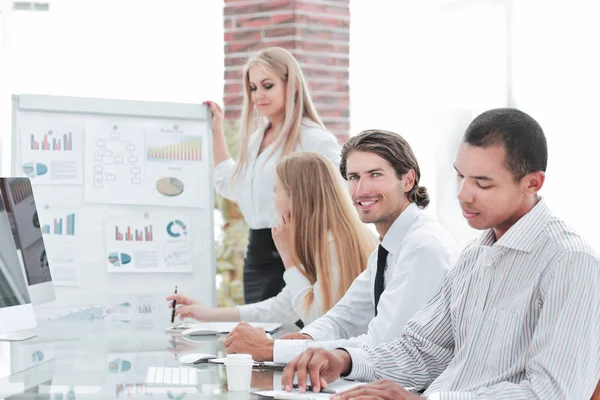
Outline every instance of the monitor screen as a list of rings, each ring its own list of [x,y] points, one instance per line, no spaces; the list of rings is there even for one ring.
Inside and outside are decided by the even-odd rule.
[[[27,287],[19,261],[14,240],[0,240],[0,308],[17,306],[30,303]],[[0,202],[0,238],[11,238],[11,227],[6,209],[2,200]]]
[[[0,190],[3,202],[8,215],[16,247],[22,259],[28,284],[30,286],[51,282],[51,275],[45,248],[30,180],[26,178],[0,178]]]

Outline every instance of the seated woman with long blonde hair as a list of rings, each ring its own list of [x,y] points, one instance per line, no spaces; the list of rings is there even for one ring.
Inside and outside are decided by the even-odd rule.
[[[329,160],[316,153],[304,152],[286,155],[277,164],[273,198],[280,223],[272,229],[273,238],[286,270],[284,274],[285,286],[279,294],[261,302],[228,308],[212,308],[184,295],[173,295],[166,298],[170,301],[177,299],[176,314],[183,318],[188,317],[203,321],[240,321],[293,323],[300,318],[306,325],[324,314],[343,296],[354,280],[365,268],[370,254],[378,244],[376,238],[359,219],[351,203],[340,174]]]

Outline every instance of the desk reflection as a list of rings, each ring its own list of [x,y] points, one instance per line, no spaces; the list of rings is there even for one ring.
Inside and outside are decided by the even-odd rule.
[[[75,399],[138,398],[147,397],[173,399],[208,398],[236,399],[255,398],[251,393],[227,393],[227,383],[225,367],[217,364],[182,365],[177,361],[182,355],[198,352],[226,357],[223,342],[225,335],[190,339],[165,333],[164,328],[148,330],[114,330],[105,320],[89,321],[50,321],[39,324],[38,336],[26,341],[0,344],[0,372],[11,375],[0,379],[0,398],[15,399]],[[251,385],[253,389],[269,390],[273,388],[274,371],[254,370]]]

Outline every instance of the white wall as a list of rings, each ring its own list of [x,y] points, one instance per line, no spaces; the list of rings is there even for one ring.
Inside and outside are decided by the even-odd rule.
[[[516,38],[514,52],[514,93],[517,104],[537,119],[545,130],[548,139],[549,159],[546,184],[543,192],[554,210],[600,251],[600,236],[597,232],[600,220],[595,209],[600,193],[598,185],[598,150],[600,146],[600,125],[598,121],[600,106],[600,25],[597,18],[600,13],[600,3],[591,1],[547,2],[536,0],[515,2],[515,13],[514,26]]]
[[[0,94],[4,100],[0,104],[0,136],[2,147],[1,171],[6,174],[10,169],[10,126],[6,120],[9,105],[5,96],[23,93],[196,103],[209,99],[221,101],[223,94],[223,1],[171,0],[52,0],[49,12],[12,12],[10,50],[4,49],[1,60],[10,61],[4,68],[9,85],[4,91],[0,83]]]
[[[545,130],[549,144],[549,163],[546,186],[542,192],[556,214],[572,225],[600,251],[600,237],[594,231],[600,219],[593,217],[594,200],[597,195],[594,156],[600,142],[595,116],[600,108],[600,51],[600,26],[595,22],[600,6],[597,2],[577,1],[546,2],[539,0],[515,0],[512,12],[507,12],[508,1],[439,0],[423,2],[400,0],[394,2],[353,0],[351,4],[351,129],[353,135],[366,128],[382,128],[401,133],[414,149],[422,169],[423,181],[433,195],[430,210],[455,236],[461,245],[479,233],[468,227],[461,215],[456,200],[455,175],[452,164],[461,135],[470,121],[483,110],[514,104],[537,119]]]

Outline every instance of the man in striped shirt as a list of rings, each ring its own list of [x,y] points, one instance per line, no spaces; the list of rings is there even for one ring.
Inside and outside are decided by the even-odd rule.
[[[283,374],[282,385],[289,390],[296,370],[300,387],[304,388],[308,374],[315,391],[341,376],[372,383],[335,395],[341,399],[358,398],[407,399],[420,398],[411,392],[424,392],[423,396],[430,399],[590,399],[600,377],[600,256],[578,235],[552,214],[538,194],[544,183],[547,160],[546,138],[539,124],[527,114],[514,109],[496,109],[482,113],[467,128],[455,162],[458,186],[458,197],[464,216],[471,227],[484,231],[480,238],[467,246],[436,296],[408,322],[401,336],[392,342],[376,346],[337,349],[331,352],[320,349],[309,349],[289,363]]]

